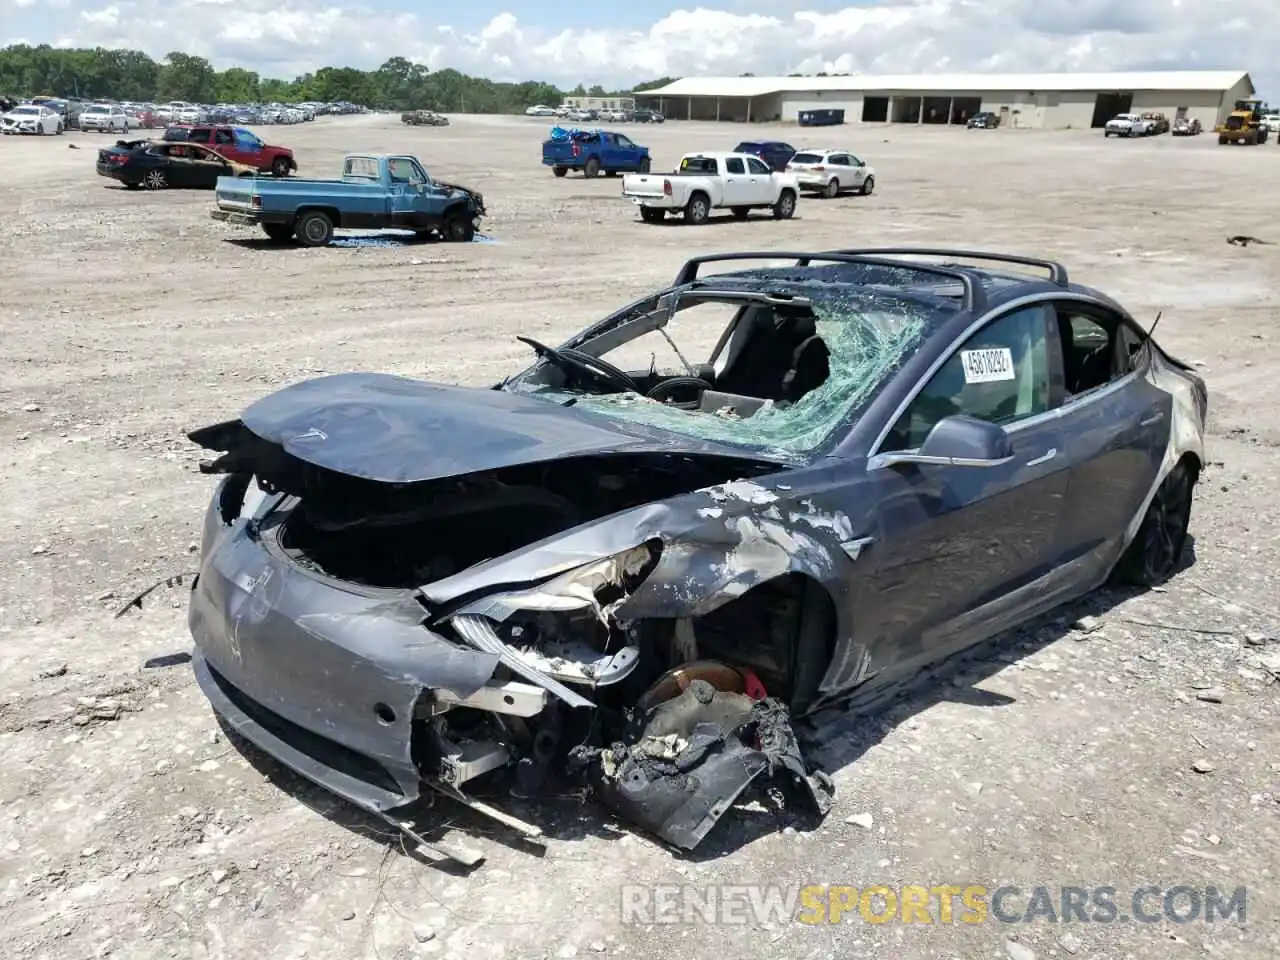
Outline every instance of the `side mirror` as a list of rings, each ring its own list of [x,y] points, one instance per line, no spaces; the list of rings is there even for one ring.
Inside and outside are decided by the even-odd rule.
[[[875,456],[868,467],[888,467],[900,464],[940,465],[975,467],[994,467],[1009,463],[1014,457],[1012,443],[1006,431],[1000,425],[964,415],[953,415],[942,419],[933,427],[918,450],[886,453]]]

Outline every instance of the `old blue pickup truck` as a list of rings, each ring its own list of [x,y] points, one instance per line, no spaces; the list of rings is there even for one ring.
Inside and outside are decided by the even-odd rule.
[[[325,246],[332,240],[335,229],[408,229],[425,238],[438,234],[448,241],[469,242],[475,237],[479,220],[485,213],[483,196],[476,190],[432,180],[414,156],[352,154],[345,157],[341,180],[220,177],[216,183],[214,219],[238,225],[258,225],[277,243],[295,239],[307,247]]]

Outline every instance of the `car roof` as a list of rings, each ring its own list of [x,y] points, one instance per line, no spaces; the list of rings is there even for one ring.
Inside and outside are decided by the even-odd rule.
[[[1128,312],[1111,298],[1097,290],[1071,281],[1065,268],[1058,262],[1031,257],[1011,257],[1025,270],[1043,271],[1043,275],[991,266],[1009,255],[959,250],[926,250],[922,248],[888,248],[865,251],[827,251],[816,253],[767,252],[694,258],[682,269],[674,289],[686,289],[691,292],[791,290],[794,295],[804,296],[818,284],[828,292],[838,287],[873,295],[878,301],[896,300],[905,310],[912,305],[933,307],[938,316],[978,316],[1015,300],[1034,295],[1080,297],[1105,305],[1128,318]],[[707,262],[726,262],[754,258],[780,260],[794,257],[811,257],[811,263],[786,266],[756,266],[699,276],[696,266],[689,275],[690,266]],[[995,257],[983,265],[961,262]],[[971,287],[975,293],[971,300],[966,294]]]

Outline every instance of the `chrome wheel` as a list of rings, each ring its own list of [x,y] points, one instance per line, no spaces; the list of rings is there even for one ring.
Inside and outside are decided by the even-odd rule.
[[[144,176],[144,184],[147,189],[154,190],[161,190],[167,188],[167,179],[163,170],[151,170]]]

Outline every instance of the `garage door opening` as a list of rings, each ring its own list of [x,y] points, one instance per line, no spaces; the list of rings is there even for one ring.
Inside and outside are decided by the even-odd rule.
[[[948,124],[950,119],[951,97],[926,97],[923,102],[923,124]]]
[[[896,99],[894,105],[892,123],[919,123],[923,99],[919,97],[905,97]]]
[[[1096,98],[1094,111],[1090,127],[1096,129],[1105,127],[1106,123],[1118,114],[1130,112],[1132,105],[1133,93],[1115,92],[1117,93],[1099,93]]]
[[[950,123],[962,125],[966,124],[970,118],[981,111],[982,102],[980,97],[956,97],[952,102]]]
[[[875,123],[884,123],[888,121],[889,97],[864,97],[863,108],[861,118],[862,122]]]

